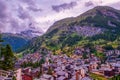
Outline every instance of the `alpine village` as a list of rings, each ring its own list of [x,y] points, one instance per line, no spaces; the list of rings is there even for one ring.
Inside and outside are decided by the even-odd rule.
[[[25,36],[25,34],[30,32],[31,31],[25,32],[27,33],[23,32],[21,34],[5,33],[1,32],[0,35],[0,80],[120,80],[120,10],[118,10],[112,7],[106,6],[97,6],[93,8],[92,8],[76,17],[71,17],[62,19],[55,22],[49,28],[44,34],[34,37],[30,35],[29,36]]]

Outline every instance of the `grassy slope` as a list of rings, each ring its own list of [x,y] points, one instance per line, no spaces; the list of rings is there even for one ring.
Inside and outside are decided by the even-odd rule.
[[[92,73],[90,73],[90,77],[96,80],[109,80],[103,76]]]

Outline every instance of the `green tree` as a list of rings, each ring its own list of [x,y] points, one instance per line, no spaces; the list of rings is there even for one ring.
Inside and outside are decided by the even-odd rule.
[[[1,35],[0,36],[0,69],[7,70],[15,68],[14,67],[15,56],[14,55],[10,46],[9,45],[3,46],[2,43],[3,41]]]
[[[1,57],[2,53],[1,55],[2,44],[1,43],[3,42],[1,34],[0,35],[0,59]]]
[[[4,67],[2,59],[4,58],[2,58],[3,54],[3,51],[4,49],[2,45],[3,40],[2,39],[2,35],[0,33],[0,69]]]
[[[11,48],[9,45],[6,45],[5,49],[4,50],[4,62],[3,60],[4,64],[4,69],[13,69],[14,68],[14,64],[15,58]]]
[[[120,75],[116,75],[118,76],[115,76],[109,79],[110,80],[120,80]]]
[[[113,50],[114,48],[113,49],[112,45],[107,45],[103,47],[105,50]]]

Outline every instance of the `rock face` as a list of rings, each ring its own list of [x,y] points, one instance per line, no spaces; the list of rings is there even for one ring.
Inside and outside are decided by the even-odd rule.
[[[98,6],[94,8],[80,15],[81,16],[74,17],[63,19],[54,23],[43,36],[35,38],[36,39],[31,40],[31,43],[29,49],[35,50],[34,48],[35,46],[36,50],[40,48],[42,46],[52,48],[54,47],[54,49],[63,47],[68,46],[68,43],[72,45],[76,45],[76,43],[80,42],[83,37],[88,37],[96,40],[101,39],[104,41],[106,41],[107,39],[108,42],[117,39],[118,36],[120,36],[120,11],[115,9],[111,7],[105,6]]]
[[[62,32],[75,32],[74,30],[79,29],[79,27],[84,27],[80,29],[84,29],[83,30],[81,34],[84,34],[84,32],[87,32],[88,34],[84,35],[85,36],[89,36],[89,30],[87,29],[92,29],[90,30],[94,32],[94,30],[96,35],[96,29],[98,29],[97,33],[98,31],[98,34],[100,29],[100,34],[102,31],[103,33],[105,29],[108,30],[106,29],[111,29],[116,26],[118,27],[116,28],[118,28],[120,21],[120,11],[107,6],[98,6],[84,13],[77,17],[73,18],[74,17],[70,18],[67,18],[56,22],[48,29],[47,34],[51,34],[51,32],[55,32],[58,28],[58,31],[55,33],[59,35],[60,34],[62,34]],[[91,33],[90,37],[92,35]],[[96,27],[98,28],[93,28]],[[76,29],[75,28],[76,26]]]
[[[104,31],[104,29],[103,28],[95,27],[84,26],[80,27],[82,26],[75,26],[75,29],[77,33],[78,34],[82,36],[87,36],[85,37],[89,36],[93,36],[98,34],[102,34]]]

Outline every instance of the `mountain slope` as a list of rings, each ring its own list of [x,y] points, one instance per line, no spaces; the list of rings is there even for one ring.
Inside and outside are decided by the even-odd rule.
[[[98,6],[84,13],[77,17],[73,18],[67,18],[56,22],[48,29],[47,33],[49,34],[49,33],[58,29],[63,31],[70,31],[70,30],[67,30],[71,28],[71,30],[71,31],[74,30],[75,28],[75,26],[79,26],[83,27],[84,26],[94,27],[98,27],[102,28],[101,27],[105,28],[110,29],[114,28],[116,26],[120,26],[119,24],[120,20],[120,11],[107,6]]]
[[[2,35],[2,39],[5,41],[3,43],[4,45],[7,44],[11,45],[12,49],[12,50],[16,52],[19,48],[21,48],[28,43],[29,39],[25,37],[15,34],[9,33],[3,33]]]
[[[54,50],[63,49],[67,47],[80,46],[84,46],[89,44],[103,46],[101,47],[105,46],[110,45],[114,47],[118,47],[119,46],[120,34],[120,11],[115,9],[111,7],[105,6],[98,6],[84,13],[79,16],[70,18],[68,18],[55,22],[48,30],[43,36],[33,39],[30,44],[28,50],[35,51],[39,50],[41,47],[45,47],[54,51]]]

